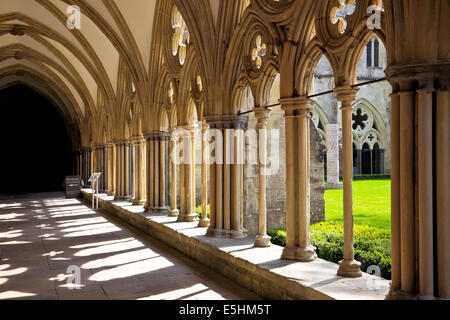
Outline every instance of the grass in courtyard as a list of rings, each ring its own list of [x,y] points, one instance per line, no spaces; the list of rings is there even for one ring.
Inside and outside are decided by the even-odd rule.
[[[390,230],[391,222],[391,180],[367,180],[365,181],[353,181],[354,224],[363,226],[366,225],[385,230]],[[327,190],[325,194],[325,203],[326,221],[329,222],[343,223],[343,190]]]

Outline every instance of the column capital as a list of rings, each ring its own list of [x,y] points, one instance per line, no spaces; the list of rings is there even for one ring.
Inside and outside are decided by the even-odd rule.
[[[205,117],[205,121],[209,124],[211,129],[244,129],[244,130],[248,129],[248,122],[249,118],[247,116],[237,115],[220,115],[218,116],[209,116]]]
[[[340,86],[336,87],[333,91],[336,93],[337,99],[337,100],[343,104],[343,108],[346,108],[351,107],[352,103],[356,100],[356,96],[359,90],[359,88],[354,88],[349,85],[343,85],[345,86]]]
[[[154,131],[150,131],[148,132],[144,132],[143,135],[146,141],[150,141],[155,140],[156,136],[156,132]]]
[[[130,143],[131,142],[127,139],[118,139],[114,140],[114,143],[117,145],[129,145]]]
[[[270,113],[272,110],[272,108],[258,107],[256,108],[254,108],[255,117],[259,120],[267,119],[270,117]]]
[[[169,132],[161,131],[157,131],[145,132],[143,135],[146,141],[164,141],[169,140],[170,134],[169,135],[170,130],[175,130],[173,129],[169,129]]]
[[[450,70],[450,61],[446,60],[432,61],[424,61],[416,63],[399,65],[393,65],[388,67],[385,72],[388,80],[391,84],[393,88],[393,92],[395,93],[399,91],[414,91],[414,87],[418,85],[419,88],[426,89],[435,88],[436,82],[438,88],[447,89],[449,88]]]
[[[281,109],[287,114],[292,113],[300,115],[310,115],[308,114],[312,111],[315,101],[314,99],[308,98],[304,96],[300,96],[296,97],[292,97],[282,98],[279,101],[281,105]]]
[[[94,147],[96,150],[103,149],[107,148],[107,144],[100,143],[98,144],[94,144]]]
[[[136,144],[136,145],[139,144],[146,142],[145,141],[144,137],[141,135],[137,136],[135,136],[130,139],[131,143]]]

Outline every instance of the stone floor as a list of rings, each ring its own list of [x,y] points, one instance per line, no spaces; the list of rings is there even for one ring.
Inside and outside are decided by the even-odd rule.
[[[0,299],[77,300],[104,300],[108,299],[119,300],[149,299],[164,300],[187,299],[212,300],[232,299],[258,300],[257,296],[225,279],[156,240],[151,238],[123,223],[101,213],[95,213],[78,200],[66,200],[63,194],[53,193],[46,193],[12,197],[0,197]],[[81,279],[78,287],[77,279]]]

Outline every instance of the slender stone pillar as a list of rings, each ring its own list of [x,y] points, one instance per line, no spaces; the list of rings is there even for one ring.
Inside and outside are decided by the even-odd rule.
[[[154,172],[153,177],[153,195],[154,209],[157,210],[159,209],[159,202],[160,198],[159,194],[159,190],[160,184],[159,186],[160,174],[159,166],[160,160],[160,152],[159,137],[159,133],[155,133],[155,135],[153,143],[153,156],[154,154],[153,163],[153,168]]]
[[[436,144],[439,150],[436,155],[436,224],[437,226],[436,233],[437,251],[436,249],[437,267],[437,281],[438,285],[437,292],[438,296],[442,298],[450,298],[450,207],[450,115],[450,94],[447,81],[447,86],[442,85],[437,92],[436,115]]]
[[[356,99],[356,94],[359,89],[354,89],[349,86],[343,86],[335,89],[338,101],[342,103],[342,128],[343,150],[343,176],[344,198],[344,259],[339,264],[338,275],[345,277],[359,277],[363,275],[360,269],[361,264],[354,259],[353,228],[353,142],[353,134],[352,129],[353,115],[352,104]]]
[[[215,162],[210,164],[210,194],[211,198],[210,205],[210,225],[207,232],[207,236],[216,237],[223,237],[240,238],[245,237],[247,232],[243,227],[241,214],[242,202],[242,186],[240,180],[242,175],[243,157],[244,151],[243,134],[248,126],[248,117],[240,116],[230,115],[232,116],[214,116],[205,118],[210,127],[215,140],[214,155]]]
[[[424,297],[430,297],[434,295],[434,262],[433,241],[434,241],[433,200],[433,118],[427,115],[433,108],[433,97],[435,90],[432,83],[424,85],[423,89],[417,90],[418,94],[418,108],[417,112],[418,124],[418,178],[419,182],[418,197],[418,213],[419,235],[419,277],[420,295]]]
[[[130,143],[127,139],[124,143],[124,183],[125,189],[124,200],[129,201],[130,201],[131,197],[130,176]]]
[[[130,184],[130,201],[132,204],[135,202],[136,194],[136,187],[137,189],[136,182],[137,182],[136,177],[136,146],[137,140],[136,142],[136,137],[134,137],[130,139],[130,140],[129,163],[130,177],[129,176]]]
[[[257,123],[259,146],[258,158],[259,168],[259,233],[256,237],[255,243],[255,247],[267,247],[271,246],[271,237],[267,235],[267,219],[266,196],[266,177],[267,155],[267,124],[269,116],[270,116],[271,108],[265,108],[261,107],[254,110],[257,119]]]
[[[210,219],[208,218],[207,211],[208,200],[207,187],[207,176],[209,157],[208,155],[209,153],[208,135],[209,125],[204,120],[202,123],[202,167],[201,165],[202,171],[202,211],[201,216],[198,227],[209,227],[210,223]]]
[[[108,188],[107,192],[108,196],[114,196],[115,194],[115,145],[112,143],[108,143],[107,148],[108,156],[107,160],[108,170],[108,180],[107,178],[108,184]]]
[[[400,216],[400,97],[398,93],[393,93],[391,96],[391,191],[391,261],[391,288],[397,291],[401,289],[401,252],[400,227],[401,223]]]
[[[177,165],[176,161],[177,157],[177,144],[178,138],[174,129],[169,129],[170,138],[169,155],[170,177],[170,205],[169,216],[173,217],[177,217],[179,215],[179,211],[177,205]]]
[[[89,179],[91,176],[91,162],[92,152],[92,148],[88,147],[84,147],[83,149],[82,160],[83,179],[84,183],[84,187],[89,187]]]
[[[195,127],[191,126],[182,127],[182,135],[181,140],[183,144],[183,163],[181,164],[184,178],[182,180],[182,192],[186,196],[180,198],[185,201],[183,206],[182,204],[180,213],[178,217],[178,221],[183,222],[192,222],[198,220],[198,216],[195,211],[195,151],[194,149]]]
[[[145,207],[146,211],[150,211],[155,209],[154,200],[154,142],[155,136],[153,132],[148,132],[144,134],[146,139],[147,147],[146,153],[147,163],[147,169],[146,173],[147,179],[147,186],[146,190],[147,196]]]
[[[133,201],[133,205],[145,205],[145,192],[144,188],[145,184],[145,157],[144,153],[145,147],[145,141],[142,136],[134,138],[135,152],[135,196]]]
[[[107,181],[107,172],[105,164],[106,162],[106,158],[105,154],[107,149],[107,145],[103,144],[98,144],[94,145],[95,150],[94,153],[95,154],[94,161],[94,166],[95,170],[93,170],[97,173],[101,173],[101,175],[99,179],[99,192],[101,193],[105,193],[107,189],[106,183]]]
[[[167,212],[169,210],[167,205],[166,186],[166,182],[167,154],[166,152],[167,148],[167,144],[170,138],[169,132],[160,132],[159,135],[159,174],[160,172],[159,181],[159,206],[158,210],[163,212]]]
[[[128,140],[115,140],[116,148],[116,177],[115,179],[116,183],[116,187],[115,200],[119,200],[130,201],[130,168],[129,164],[130,148],[130,144]]]
[[[115,176],[116,187],[115,200],[122,200],[123,195],[122,180],[122,171],[123,173],[122,166],[122,152],[122,146],[123,148],[121,141],[117,140],[116,142],[115,140],[116,149],[115,147],[116,155],[116,178]]]
[[[107,186],[107,173],[108,169],[107,164],[107,146],[108,145],[104,144],[101,151],[102,155],[102,177],[103,175],[102,184],[102,188],[101,192],[106,194],[108,189]]]
[[[449,168],[449,136],[450,118],[448,94],[450,66],[447,62],[438,62],[434,61],[418,64],[402,65],[389,67],[386,72],[393,87],[392,125],[397,127],[393,132],[392,150],[399,150],[392,154],[392,202],[392,283],[389,298],[398,299],[417,299],[450,298],[450,273],[448,268],[450,261],[450,211],[448,206],[450,197],[449,184],[450,177]]]
[[[287,243],[282,255],[282,259],[306,262],[314,261],[317,257],[314,246],[311,245],[309,229],[310,223],[310,137],[310,114],[313,104],[312,100],[301,97],[294,98],[284,98],[279,100],[285,113],[286,123],[286,167],[287,173],[286,180],[287,194],[286,215]]]

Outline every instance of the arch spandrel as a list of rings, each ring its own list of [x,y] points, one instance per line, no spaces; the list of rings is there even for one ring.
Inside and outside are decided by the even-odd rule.
[[[322,1],[318,12],[319,16],[316,22],[316,34],[317,42],[322,46],[334,69],[336,86],[350,85],[356,83],[357,66],[367,42],[374,32],[385,42],[385,31],[384,11],[379,0],[334,0],[332,1]],[[374,27],[369,24],[369,20],[375,13],[379,15],[379,25]],[[340,18],[333,22],[333,17],[339,15],[339,10],[343,11]],[[342,21],[345,21],[345,28],[343,28]],[[373,10],[376,6],[378,11]],[[354,8],[349,11],[349,7]]]

